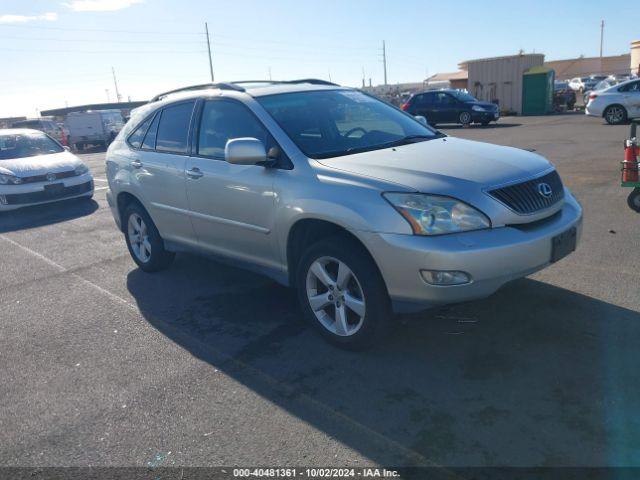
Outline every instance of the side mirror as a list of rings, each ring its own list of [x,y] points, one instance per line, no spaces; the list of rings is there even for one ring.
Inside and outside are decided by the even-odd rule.
[[[428,126],[428,122],[425,116],[418,115],[414,117],[418,122],[426,126]]]
[[[254,165],[267,160],[267,155],[265,147],[261,141],[255,138],[246,137],[248,138],[243,138],[229,139],[226,144],[225,149],[225,159],[228,163],[240,165]]]

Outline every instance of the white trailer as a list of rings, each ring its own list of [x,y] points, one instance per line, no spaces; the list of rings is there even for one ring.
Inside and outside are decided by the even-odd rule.
[[[103,110],[99,111],[70,112],[65,119],[65,124],[69,131],[69,143],[78,150],[82,150],[88,145],[100,145],[107,147],[116,136],[124,125],[124,120],[119,110]]]

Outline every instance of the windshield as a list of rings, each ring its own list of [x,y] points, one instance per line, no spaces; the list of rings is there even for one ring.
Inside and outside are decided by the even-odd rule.
[[[474,97],[466,92],[454,90],[454,91],[449,92],[459,100],[463,102],[477,102],[478,100]]]
[[[327,91],[303,92],[270,95],[256,98],[299,148],[310,158],[325,158],[373,150],[438,138],[441,134],[422,124],[403,112],[359,91],[347,90],[331,90]]]
[[[0,133],[0,161],[4,160],[22,158],[63,152],[65,150],[59,144],[43,133],[32,132],[34,133],[6,134]]]

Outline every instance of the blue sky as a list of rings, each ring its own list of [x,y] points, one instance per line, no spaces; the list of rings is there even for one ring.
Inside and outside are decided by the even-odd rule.
[[[376,84],[382,83],[381,43],[386,39],[389,83],[419,81],[435,72],[456,70],[460,60],[517,53],[519,49],[546,54],[547,60],[599,55],[599,20],[605,19],[605,55],[628,53],[630,41],[640,37],[640,9],[634,7],[625,12],[619,2],[599,1],[465,1],[449,2],[373,0],[281,0],[255,1],[207,0],[0,0],[0,45],[2,72],[0,79],[0,117],[14,115],[34,116],[37,110],[116,99],[111,67],[115,68],[122,98],[147,99],[162,90],[210,80],[203,23],[208,21],[211,34],[216,80],[268,78],[270,71],[273,79],[318,77],[353,86],[361,85],[362,72]]]

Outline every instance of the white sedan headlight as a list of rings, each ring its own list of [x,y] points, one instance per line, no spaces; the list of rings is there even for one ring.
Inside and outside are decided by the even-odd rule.
[[[13,175],[1,174],[0,175],[0,185],[22,184],[22,179]]]
[[[79,164],[75,169],[75,174],[78,175],[82,175],[88,173],[89,171],[88,167],[84,164]]]
[[[478,105],[473,105],[472,108],[473,111],[481,112],[485,112],[487,110],[483,107]]]
[[[491,223],[488,217],[478,210],[456,199],[437,195],[399,193],[384,193],[384,198],[408,221],[415,235],[436,235],[482,229],[491,228]]]

